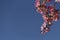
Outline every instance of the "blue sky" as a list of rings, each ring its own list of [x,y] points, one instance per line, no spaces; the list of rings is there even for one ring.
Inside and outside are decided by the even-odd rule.
[[[43,19],[41,15],[37,13],[35,8],[34,5],[35,0],[0,0],[0,40],[42,40],[42,35],[40,33],[40,26],[42,25],[43,21]],[[51,27],[51,31],[46,34],[44,39],[47,40],[60,40],[60,20],[58,20],[58,21],[54,23]],[[56,8],[60,9],[58,5],[57,4]]]

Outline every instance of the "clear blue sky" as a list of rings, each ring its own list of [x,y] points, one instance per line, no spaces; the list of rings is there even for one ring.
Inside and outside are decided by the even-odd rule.
[[[40,33],[40,26],[42,25],[43,21],[43,19],[41,15],[37,13],[34,6],[34,1],[36,0],[0,0],[0,40],[42,40],[42,35]],[[51,26],[51,31],[46,34],[45,39],[46,40],[60,40],[60,20],[56,22],[52,25],[54,26]],[[60,9],[58,5],[56,8]]]

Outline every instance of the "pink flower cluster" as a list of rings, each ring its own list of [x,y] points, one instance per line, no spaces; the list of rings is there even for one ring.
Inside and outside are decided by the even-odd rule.
[[[42,16],[44,20],[44,22],[41,27],[41,32],[42,34],[48,32],[49,32],[50,28],[50,27],[53,23],[53,21],[57,21],[59,18],[59,14],[58,10],[54,9],[56,8],[54,7],[50,4],[49,6],[46,6],[46,2],[50,2],[52,0],[44,0],[42,4],[40,4],[40,0],[36,0],[36,2],[35,6],[37,10],[37,12],[39,12]]]

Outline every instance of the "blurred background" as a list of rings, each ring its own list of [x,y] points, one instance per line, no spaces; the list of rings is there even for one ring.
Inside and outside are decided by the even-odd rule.
[[[0,40],[43,40],[43,36],[40,34],[40,27],[43,23],[44,22],[42,17],[37,11],[36,13],[36,9],[34,5],[35,1],[36,0],[0,0]],[[44,40],[60,40],[60,20],[58,20],[58,21],[54,23],[51,27],[51,31],[46,34]],[[60,3],[57,3],[56,9],[60,9]],[[54,4],[54,0],[53,2],[50,3]],[[48,6],[48,3],[47,4]]]

